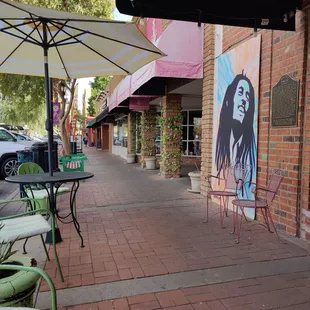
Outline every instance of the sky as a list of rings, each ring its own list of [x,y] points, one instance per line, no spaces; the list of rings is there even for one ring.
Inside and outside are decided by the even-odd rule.
[[[92,82],[94,78],[81,78],[83,79],[78,79],[78,85],[79,83],[78,92],[78,106],[81,111],[82,108],[82,97],[85,89],[90,89],[90,82]],[[132,16],[122,14],[115,8],[113,12],[113,19],[117,20],[126,21],[131,21],[132,17]]]

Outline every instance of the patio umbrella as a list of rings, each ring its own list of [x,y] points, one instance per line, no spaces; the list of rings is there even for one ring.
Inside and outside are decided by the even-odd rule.
[[[49,174],[53,175],[52,156],[53,132],[51,93],[49,79],[53,78],[64,79],[100,76],[123,75],[131,74],[141,67],[150,62],[165,55],[143,36],[134,23],[108,20],[78,15],[24,4],[5,0],[0,0],[0,73],[5,73],[40,76],[45,77],[45,82],[47,113],[46,129],[48,133]]]

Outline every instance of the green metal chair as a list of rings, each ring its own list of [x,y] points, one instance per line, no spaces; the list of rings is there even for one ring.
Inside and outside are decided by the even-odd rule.
[[[43,246],[48,260],[50,260],[47,248],[44,241],[43,234],[47,233],[52,230],[52,243],[55,257],[59,273],[62,281],[64,280],[58,256],[56,248],[55,235],[55,218],[54,214],[47,209],[41,209],[36,206],[37,201],[35,199],[27,198],[18,199],[7,201],[0,201],[0,205],[13,203],[20,202],[27,203],[30,211],[24,213],[18,214],[11,216],[0,218],[1,233],[0,236],[0,242],[7,243],[7,242],[28,239],[32,237],[40,235]],[[51,224],[50,225],[44,216],[48,216],[51,220]]]
[[[49,209],[48,200],[48,194],[46,190],[42,185],[38,184],[32,184],[30,187],[29,185],[27,190],[26,188],[26,193],[28,197],[32,198],[37,200],[40,206],[45,209]],[[30,174],[35,174],[44,173],[44,170],[37,164],[32,162],[28,162],[20,165],[18,169],[18,173],[19,175]],[[63,186],[59,186],[61,187],[54,188],[54,193],[57,193],[57,196],[68,193],[70,193],[70,188]]]
[[[39,273],[41,277],[45,279],[50,289],[51,293],[51,301],[52,305],[51,309],[53,310],[57,310],[57,297],[55,287],[52,281],[45,271],[39,268],[35,267],[29,267],[13,265],[0,265],[0,270],[14,270],[19,271],[34,272]],[[18,309],[18,310],[23,309],[30,309],[32,308],[28,308],[16,307],[18,308],[10,307],[2,307],[1,309],[7,310]]]

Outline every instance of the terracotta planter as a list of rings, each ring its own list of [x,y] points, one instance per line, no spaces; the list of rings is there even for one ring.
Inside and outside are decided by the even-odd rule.
[[[188,189],[188,191],[195,193],[200,193],[201,189],[200,190],[201,178],[201,172],[199,171],[193,171],[195,172],[191,172],[188,174],[190,178],[191,182],[191,189]]]

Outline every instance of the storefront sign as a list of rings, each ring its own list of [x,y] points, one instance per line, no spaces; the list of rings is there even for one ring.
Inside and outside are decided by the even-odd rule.
[[[53,124],[56,125],[60,124],[61,112],[60,103],[58,102],[53,102]]]
[[[130,110],[137,111],[149,110],[149,106],[150,98],[146,97],[132,97],[134,98],[130,98],[129,107]]]
[[[287,75],[283,75],[279,81],[272,89],[272,127],[286,127],[297,126],[298,100],[298,94],[299,82],[293,79]]]

